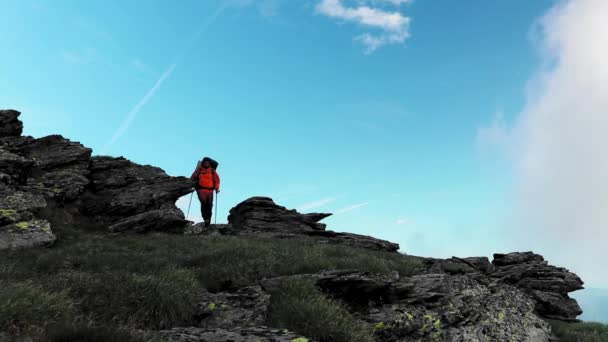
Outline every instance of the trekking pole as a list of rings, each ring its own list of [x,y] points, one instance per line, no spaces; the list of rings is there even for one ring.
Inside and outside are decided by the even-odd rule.
[[[193,196],[194,191],[193,193],[192,191],[190,199],[187,213],[186,218],[187,221],[189,217],[190,207],[191,209],[191,204]]]
[[[217,224],[217,216],[218,200],[218,194],[216,190],[216,194],[215,209],[215,223],[213,224]]]

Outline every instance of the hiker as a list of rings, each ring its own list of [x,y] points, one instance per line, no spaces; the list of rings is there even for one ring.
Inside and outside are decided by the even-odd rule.
[[[196,168],[191,177],[192,180],[195,181],[195,187],[201,206],[201,213],[205,223],[205,228],[210,225],[212,216],[214,191],[219,194],[220,190],[220,178],[216,171],[218,163],[210,158],[206,157],[201,161],[199,161]]]

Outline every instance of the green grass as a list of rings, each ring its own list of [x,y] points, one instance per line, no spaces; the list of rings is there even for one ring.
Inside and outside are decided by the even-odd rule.
[[[338,302],[325,296],[310,282],[303,280],[287,280],[282,283],[278,292],[272,295],[269,317],[270,326],[291,330],[321,342],[348,342],[352,341],[365,342],[373,342],[373,328],[367,324],[354,318],[346,308]]]
[[[58,325],[51,327],[47,330],[46,334],[41,340],[41,342],[125,342],[144,342],[144,339],[133,336],[128,331],[111,327],[98,327],[82,324],[77,324],[75,325]]]
[[[63,292],[50,292],[46,290],[41,286],[28,281],[26,282],[14,282],[0,281],[0,332],[6,332],[13,335],[32,334],[37,334],[44,330],[46,326],[71,321],[76,319],[76,310],[73,301]]]
[[[562,342],[608,342],[608,325],[604,324],[591,322],[573,323],[568,323],[553,321],[551,321],[552,328],[556,336],[560,338]]]
[[[71,307],[78,317],[57,317],[54,312],[32,307],[25,307],[11,320],[45,327],[62,320],[89,322],[93,325],[108,324],[117,327],[132,327],[144,329],[155,329],[188,324],[203,288],[215,291],[245,286],[265,278],[338,269],[354,269],[387,274],[396,271],[403,275],[412,274],[420,265],[419,259],[394,253],[386,253],[311,242],[233,237],[205,237],[157,234],[139,235],[131,234],[117,235],[73,229],[53,229],[59,240],[52,248],[0,252],[0,283],[12,285],[0,287],[0,308],[15,295],[15,290],[26,284],[31,297],[54,298]],[[1,326],[0,332],[8,332],[7,326]],[[0,322],[9,321],[0,316]],[[26,331],[26,326],[17,328]]]

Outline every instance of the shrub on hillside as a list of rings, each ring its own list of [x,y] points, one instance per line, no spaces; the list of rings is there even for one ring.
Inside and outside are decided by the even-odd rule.
[[[136,337],[129,333],[128,331],[109,327],[98,327],[80,324],[75,325],[58,325],[50,328],[41,339],[41,342],[121,342],[143,342],[144,339]]]
[[[561,340],[561,342],[608,342],[608,325],[593,322],[569,323],[555,321],[551,322],[554,332]]]
[[[315,273],[323,270],[352,269],[387,274],[396,271],[403,275],[412,274],[420,265],[419,259],[394,253],[381,252],[336,245],[324,245],[313,242],[229,237],[223,237],[215,239],[205,239],[204,247],[186,259],[183,265],[196,270],[204,286],[213,290],[232,286],[237,287],[246,286],[260,279],[307,273]]]
[[[345,307],[338,302],[325,296],[310,282],[303,280],[286,280],[280,286],[278,292],[273,294],[269,312],[269,326],[288,329],[322,342],[349,342],[353,341],[364,342],[370,342],[374,341],[372,329],[369,325],[354,318]]]
[[[157,272],[143,275],[117,271],[112,273],[95,273],[72,272],[62,274],[54,279],[56,287],[64,286],[68,289],[70,296],[76,299],[83,313],[93,320],[100,322],[109,322],[119,325],[126,324],[136,327],[144,328],[161,329],[188,323],[193,317],[198,299],[203,290],[194,273],[183,269],[164,269]]]
[[[5,281],[0,281],[0,331],[13,335],[28,334],[34,334],[38,333],[48,325],[72,321],[76,318],[77,312],[73,303],[64,292],[51,293],[47,291],[40,286],[30,282],[17,282],[9,283]]]

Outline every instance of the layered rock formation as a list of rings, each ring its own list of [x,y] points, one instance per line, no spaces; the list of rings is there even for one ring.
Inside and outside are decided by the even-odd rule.
[[[455,257],[445,260],[427,259],[426,273],[445,273],[454,275],[465,274],[482,282],[488,283],[497,281],[517,287],[524,292],[535,301],[535,310],[541,317],[566,321],[575,321],[582,311],[577,302],[569,297],[568,293],[583,289],[583,281],[575,274],[564,268],[549,265],[542,256],[531,252],[505,254],[495,254],[492,263],[486,257],[472,258],[459,258]]]
[[[389,277],[354,271],[333,271],[310,275],[300,275],[295,277],[308,279],[327,294],[348,304],[357,317],[370,325],[370,329],[375,329],[378,341],[465,341],[469,342],[484,341],[515,341],[538,342],[549,341],[550,327],[534,313],[534,301],[514,287],[498,282],[485,284],[465,275],[423,274],[406,277]],[[261,282],[262,286],[272,294],[280,281],[288,277]]]
[[[326,225],[318,222],[332,214],[325,213],[316,213],[302,214],[278,205],[269,197],[252,197],[240,203],[230,210],[230,214],[228,218],[230,224],[205,228],[201,223],[187,229],[188,233],[193,234],[248,235],[284,239],[306,239],[324,243],[341,244],[350,246],[392,252],[399,251],[399,245],[391,242],[357,234],[335,232],[326,230]]]
[[[13,110],[2,110],[0,115],[0,248],[24,248],[51,244],[55,239],[52,230],[53,224],[76,224],[115,231],[181,230],[187,223],[183,214],[175,205],[176,200],[192,190],[191,181],[184,177],[171,177],[159,168],[133,163],[123,158],[91,157],[92,150],[58,135],[53,135],[37,139],[22,135],[23,124],[18,118],[20,113]]]
[[[539,314],[548,318],[570,321],[576,320],[577,316],[581,315],[582,311],[576,300],[569,297],[568,293],[578,290],[583,289],[583,281],[575,274],[564,268],[549,265],[542,256],[531,252],[524,253],[495,254],[493,262],[497,270],[491,276],[497,278],[506,283],[516,286],[532,297],[536,302],[536,309]]]

